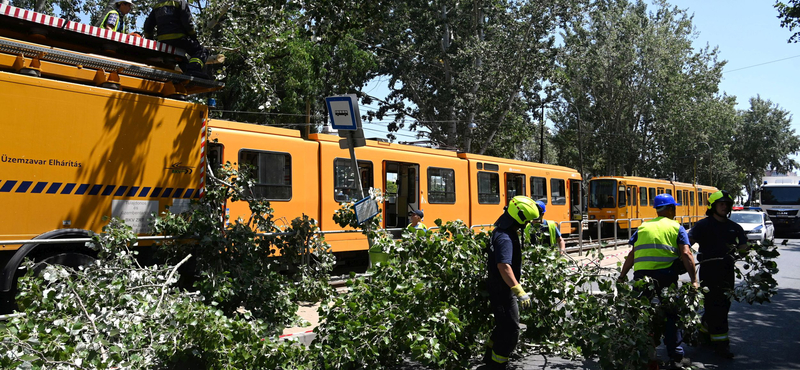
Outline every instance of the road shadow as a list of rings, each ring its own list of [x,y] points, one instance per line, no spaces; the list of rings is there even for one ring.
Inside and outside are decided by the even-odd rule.
[[[729,316],[731,343],[731,351],[737,355],[732,361],[715,356],[710,346],[693,347],[684,345],[686,355],[701,368],[710,369],[743,370],[771,369],[769,370],[800,369],[800,331],[796,328],[800,327],[800,290],[779,287],[779,291],[773,298],[771,303],[760,305],[734,302]],[[663,345],[659,349],[659,355],[666,359],[666,352]]]

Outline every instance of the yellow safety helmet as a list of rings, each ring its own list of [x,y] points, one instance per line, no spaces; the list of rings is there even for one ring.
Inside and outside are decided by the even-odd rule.
[[[720,201],[729,203],[734,204],[735,202],[733,198],[729,192],[725,190],[720,190],[710,195],[708,199],[708,209],[712,209],[717,201]]]
[[[536,203],[530,198],[526,196],[516,196],[511,199],[507,208],[508,214],[516,221],[520,224],[524,224],[529,221],[532,221],[539,218],[540,214]]]

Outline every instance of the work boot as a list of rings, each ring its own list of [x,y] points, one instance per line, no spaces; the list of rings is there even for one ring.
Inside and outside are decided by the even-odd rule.
[[[736,355],[730,351],[729,344],[728,342],[724,342],[722,343],[718,343],[715,345],[714,352],[717,356],[727,359],[732,359]]]
[[[506,370],[507,368],[507,363],[499,363],[494,361],[490,359],[490,360],[485,362],[485,366],[484,369],[489,370]]]
[[[680,370],[692,369],[692,363],[690,359],[679,355],[671,356],[670,360],[664,365],[663,369]]]
[[[492,357],[492,348],[488,347],[486,347],[484,355],[482,361],[487,364],[490,362],[493,362]]]

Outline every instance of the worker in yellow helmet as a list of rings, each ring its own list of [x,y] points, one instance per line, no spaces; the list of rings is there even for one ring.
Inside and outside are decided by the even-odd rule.
[[[490,369],[506,369],[510,354],[516,346],[519,334],[519,309],[530,309],[532,304],[530,297],[523,289],[520,282],[522,256],[520,239],[518,233],[528,223],[539,218],[539,212],[535,203],[531,198],[524,196],[515,196],[509,202],[503,213],[495,223],[488,252],[487,268],[488,272],[488,289],[495,322],[495,327],[488,342],[484,360]]]
[[[735,276],[734,255],[737,249],[746,251],[748,238],[741,226],[728,218],[735,200],[727,191],[722,190],[709,195],[708,202],[707,217],[697,222],[689,232],[690,242],[698,242],[698,260],[700,264],[700,281],[702,286],[708,289],[704,297],[704,313],[702,321],[701,333],[708,336],[712,343],[716,354],[724,358],[733,359],[734,355],[730,350],[728,315],[731,304],[730,298],[725,294],[733,289]]]

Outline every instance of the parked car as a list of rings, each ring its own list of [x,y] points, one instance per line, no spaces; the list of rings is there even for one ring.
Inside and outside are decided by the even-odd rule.
[[[736,211],[731,213],[730,219],[742,226],[747,234],[749,242],[757,242],[762,243],[767,240],[772,241],[774,240],[774,227],[772,222],[767,214],[763,212],[753,211]]]

